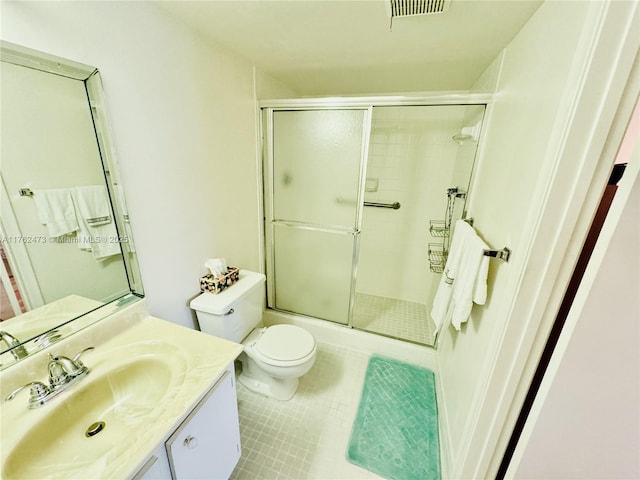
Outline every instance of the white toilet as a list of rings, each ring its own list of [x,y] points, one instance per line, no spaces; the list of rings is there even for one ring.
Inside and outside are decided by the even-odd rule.
[[[242,372],[238,380],[248,389],[266,396],[282,400],[289,400],[296,392],[299,378],[310,370],[316,358],[316,343],[314,337],[301,327],[285,324],[261,328],[262,314],[265,302],[265,275],[240,269],[239,279],[235,284],[218,294],[203,293],[191,301],[190,306],[196,313],[201,331],[213,335],[243,344],[244,351],[239,358],[242,364]]]

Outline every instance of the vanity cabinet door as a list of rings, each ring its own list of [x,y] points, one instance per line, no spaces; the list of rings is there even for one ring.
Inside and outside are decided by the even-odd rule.
[[[173,478],[177,480],[187,479],[191,480],[200,479],[207,480],[228,479],[240,458],[240,441],[239,424],[233,366],[232,364],[196,408],[191,413],[166,443],[166,447]]]
[[[133,476],[131,480],[171,480],[171,474],[167,457],[164,445],[161,444],[153,453],[152,455],[139,471]]]

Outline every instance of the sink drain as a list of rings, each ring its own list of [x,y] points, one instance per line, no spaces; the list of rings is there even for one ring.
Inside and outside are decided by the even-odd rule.
[[[87,437],[92,437],[96,435],[102,431],[105,427],[105,422],[101,421],[93,423],[89,426],[85,433],[86,438]]]

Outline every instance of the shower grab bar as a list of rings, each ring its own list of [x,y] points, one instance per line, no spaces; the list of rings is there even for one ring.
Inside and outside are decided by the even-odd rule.
[[[364,206],[376,207],[383,208],[387,208],[396,210],[401,208],[401,204],[399,202],[389,203],[366,202],[365,202],[364,201]]]
[[[504,261],[508,263],[511,255],[511,250],[505,246],[504,248],[499,250],[487,249],[483,250],[483,255],[488,257],[497,258]],[[473,227],[474,223],[474,218],[468,218],[463,220]]]
[[[394,209],[396,210],[401,208],[401,204],[398,202],[391,203],[387,203],[369,202],[365,201],[362,205],[367,206]],[[340,205],[355,206],[356,204],[355,200],[345,199],[341,197],[337,197],[334,201]]]

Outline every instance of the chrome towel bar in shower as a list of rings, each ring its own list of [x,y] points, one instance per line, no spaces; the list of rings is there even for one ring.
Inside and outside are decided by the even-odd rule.
[[[366,202],[365,203],[364,201],[364,206],[376,207],[383,208],[387,208],[396,210],[400,208],[401,208],[401,204],[399,202],[389,203]]]
[[[511,256],[511,250],[505,247],[506,248],[504,248],[500,250],[484,250],[483,254],[486,256],[497,258],[506,262],[509,262],[510,254]]]

